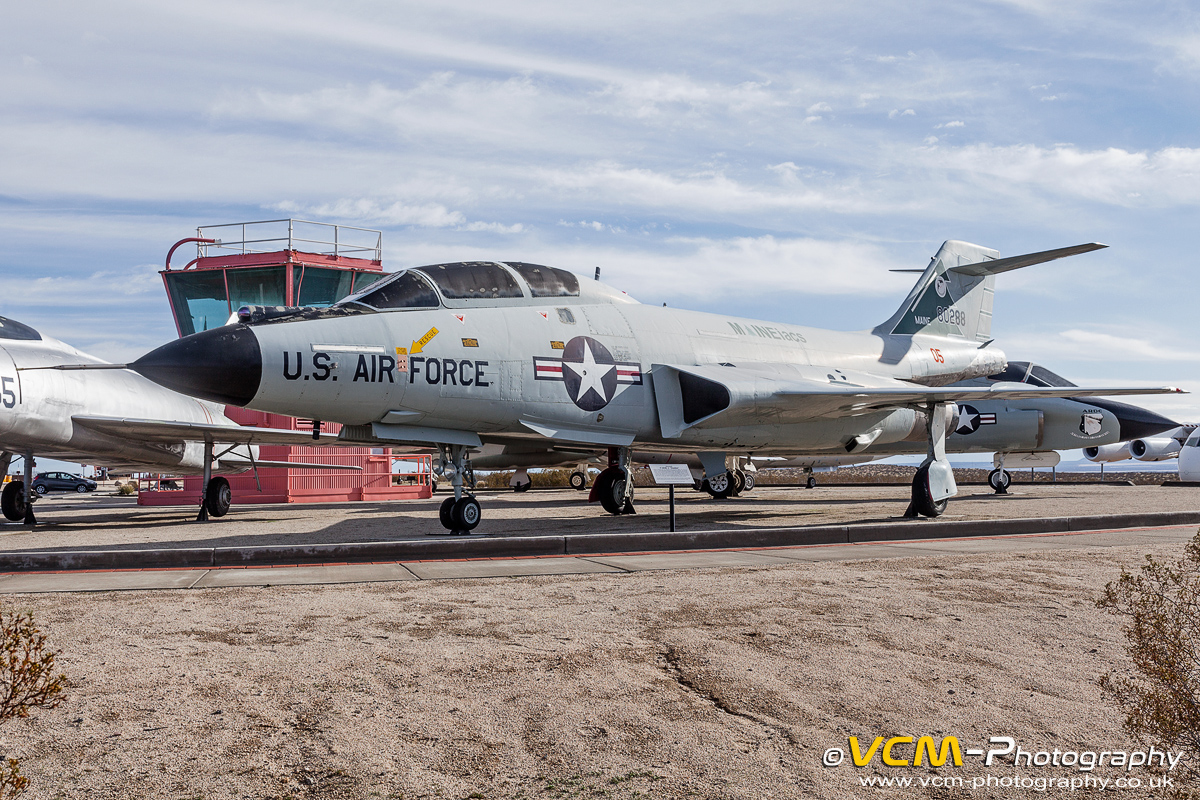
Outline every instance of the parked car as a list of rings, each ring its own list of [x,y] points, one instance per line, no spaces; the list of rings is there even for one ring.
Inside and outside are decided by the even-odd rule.
[[[97,486],[96,482],[78,475],[62,472],[47,472],[37,474],[33,480],[32,487],[37,494],[42,495],[50,491],[72,491],[83,493],[96,490]]]

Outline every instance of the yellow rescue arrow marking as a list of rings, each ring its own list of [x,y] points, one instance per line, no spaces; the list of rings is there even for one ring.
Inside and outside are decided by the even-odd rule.
[[[435,327],[431,327],[431,329],[423,336],[418,340],[414,341],[409,351],[410,354],[417,354],[423,352],[423,348],[438,334],[438,329]]]

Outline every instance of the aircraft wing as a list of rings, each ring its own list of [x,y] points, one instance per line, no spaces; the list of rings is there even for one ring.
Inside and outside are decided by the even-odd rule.
[[[743,425],[786,424],[866,414],[880,411],[938,403],[1054,397],[1062,398],[1185,393],[1180,389],[1172,387],[1039,387],[1009,383],[993,387],[929,387],[883,377],[812,367],[805,372],[826,373],[825,380],[797,372],[795,368],[776,368],[769,364],[738,367],[715,365],[655,365],[651,371],[663,437],[676,438],[686,429],[698,425],[723,428]]]
[[[342,444],[335,435],[322,433],[319,439],[314,440],[311,432],[246,426],[100,416],[75,415],[71,420],[82,427],[109,435],[128,437],[142,441],[170,443],[184,441],[201,441],[210,440],[217,443],[309,446]]]

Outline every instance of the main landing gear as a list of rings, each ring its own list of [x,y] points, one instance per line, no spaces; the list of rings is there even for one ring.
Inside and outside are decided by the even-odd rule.
[[[528,491],[532,486],[532,480],[528,473],[527,469],[522,468],[516,470],[513,476],[510,480],[510,486],[513,491],[519,493]]]
[[[928,408],[928,455],[913,477],[910,505],[903,516],[910,518],[920,516],[933,518],[939,516],[945,511],[950,497],[958,492],[951,467],[945,454],[945,438],[953,404],[939,403]]]
[[[576,466],[576,468],[569,477],[569,485],[577,491],[581,491],[587,488],[588,482],[588,474],[587,463]]]
[[[631,474],[631,449],[627,447],[610,447],[608,452],[609,464],[596,479],[589,497],[589,502],[600,502],[605,511],[613,515],[637,513],[632,502],[634,490]]]
[[[744,492],[752,491],[756,484],[755,468],[749,462],[746,469],[742,467],[741,458],[735,457],[728,459],[721,453],[699,453],[706,477],[701,484],[701,489],[709,494],[715,499],[724,499],[738,496]]]
[[[5,485],[0,496],[0,508],[8,520],[34,526],[37,522],[33,512],[33,503],[37,496],[32,494],[31,490],[33,475],[34,457],[30,450],[24,454],[25,463],[23,481],[13,481]],[[0,475],[6,474],[12,458],[12,453],[4,452],[0,457]]]
[[[201,522],[207,521],[212,517],[219,518],[228,513],[232,503],[232,493],[228,480],[223,477],[212,477],[212,466],[215,460],[213,451],[214,445],[211,440],[206,440],[204,445],[203,478],[204,490],[200,500],[199,510],[196,521]],[[225,450],[221,455],[229,451]]]
[[[464,477],[469,471],[466,461],[467,447],[462,445],[439,445],[439,465],[436,470],[441,475],[450,477],[454,495],[444,500],[439,509],[439,518],[443,526],[453,535],[468,535],[480,524],[482,514],[480,504],[474,496],[464,493]]]

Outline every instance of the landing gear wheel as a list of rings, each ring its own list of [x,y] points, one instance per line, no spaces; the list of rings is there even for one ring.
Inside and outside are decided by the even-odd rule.
[[[570,487],[578,491],[585,489],[587,485],[587,478],[585,474],[581,472],[576,471],[571,473],[569,480]]]
[[[531,479],[529,482],[521,484],[514,484],[511,489],[515,492],[520,493],[528,491],[532,485]]]
[[[744,477],[744,487],[743,491],[752,491],[756,485],[756,479],[754,473],[745,472],[747,473],[743,473]]]
[[[439,509],[439,519],[443,527],[449,530],[454,530],[452,511],[456,501],[455,497],[451,496],[444,499]]]
[[[932,500],[929,479],[929,471],[927,466],[919,468],[914,476],[912,485],[911,504],[914,511],[921,516],[936,518],[944,512],[948,504],[948,498],[936,502]]]
[[[623,513],[626,502],[626,476],[622,470],[615,468],[611,468],[603,471],[597,479],[595,487],[598,499],[606,512],[616,515]]]
[[[817,484],[815,476],[810,475],[806,481],[806,488],[811,489],[815,488]]]
[[[229,511],[232,501],[232,495],[229,483],[224,477],[216,477],[209,481],[205,494],[204,504],[210,516],[215,517],[222,517]]]
[[[24,519],[26,511],[26,505],[24,497],[24,482],[14,481],[4,486],[0,499],[0,507],[2,507],[3,514],[8,520],[20,522]]]
[[[467,495],[454,502],[450,515],[454,530],[459,533],[468,533],[474,530],[479,524],[481,520],[481,507],[475,497]]]
[[[724,472],[705,479],[703,488],[715,499],[725,499],[731,495],[734,485],[728,472]]]
[[[746,488],[745,475],[741,470],[733,470],[731,473],[733,481],[733,489],[731,493],[732,496],[739,496]]]
[[[34,491],[39,495],[45,495],[48,490],[47,486],[43,485],[34,485]]]
[[[989,473],[987,481],[996,494],[1006,494],[1012,480],[1011,475],[1008,471],[998,468]]]

